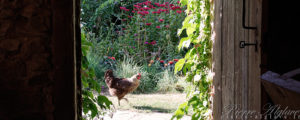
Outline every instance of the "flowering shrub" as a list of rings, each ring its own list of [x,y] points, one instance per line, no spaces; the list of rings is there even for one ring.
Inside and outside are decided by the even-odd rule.
[[[158,57],[168,60],[166,59],[172,60],[172,59],[181,57],[185,54],[183,52],[179,53],[176,50],[176,46],[178,43],[180,38],[176,35],[177,31],[181,26],[178,21],[183,21],[185,16],[182,12],[185,8],[180,7],[180,3],[178,2],[171,3],[171,2],[158,3],[156,2],[147,1],[143,2],[137,3],[129,7],[121,6],[120,9],[122,12],[120,19],[122,20],[119,31],[119,37],[116,42],[120,44],[119,48],[123,48],[121,54],[128,56],[133,56],[139,58],[138,63],[145,62]]]

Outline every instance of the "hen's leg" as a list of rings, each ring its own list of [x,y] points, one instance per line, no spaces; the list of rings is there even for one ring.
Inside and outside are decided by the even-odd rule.
[[[122,98],[125,100],[129,103],[128,99],[126,98]]]
[[[118,99],[118,104],[120,107],[120,99]]]

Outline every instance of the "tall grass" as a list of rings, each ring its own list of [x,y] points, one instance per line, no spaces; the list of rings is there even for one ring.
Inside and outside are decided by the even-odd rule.
[[[136,63],[134,62],[133,58],[126,58],[122,61],[117,62],[116,69],[114,72],[116,76],[116,77],[127,78],[128,78],[138,73],[141,73],[142,77],[140,81],[140,84],[136,91],[133,92],[136,93],[149,93],[158,92],[163,93],[183,91],[186,85],[181,82],[179,82],[179,77],[178,77],[171,71],[167,69],[163,70],[159,69],[156,68],[158,67],[152,66],[150,67],[146,65],[140,66]]]
[[[165,70],[159,74],[160,80],[158,82],[157,87],[157,91],[160,92],[166,93],[167,92],[173,92],[177,91],[175,89],[176,85],[175,84],[177,83],[178,79],[174,74],[174,73],[166,69],[167,70]]]

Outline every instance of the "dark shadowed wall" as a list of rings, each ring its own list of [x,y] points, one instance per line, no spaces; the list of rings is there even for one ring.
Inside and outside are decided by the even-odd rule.
[[[74,33],[80,31],[78,25],[78,9],[74,6],[78,6],[78,0],[0,0],[0,120],[50,120],[57,119],[70,120],[78,118],[77,113],[77,98],[81,98],[77,95],[76,86],[81,82],[75,82],[80,78],[78,67],[80,64],[76,64],[76,57],[80,59],[80,47],[75,47],[80,45],[80,35]]]

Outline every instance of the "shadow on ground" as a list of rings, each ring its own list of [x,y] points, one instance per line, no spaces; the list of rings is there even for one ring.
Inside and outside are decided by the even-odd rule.
[[[132,106],[136,109],[141,110],[149,110],[153,112],[170,113],[172,110],[170,109],[165,109],[156,107],[146,106]]]

